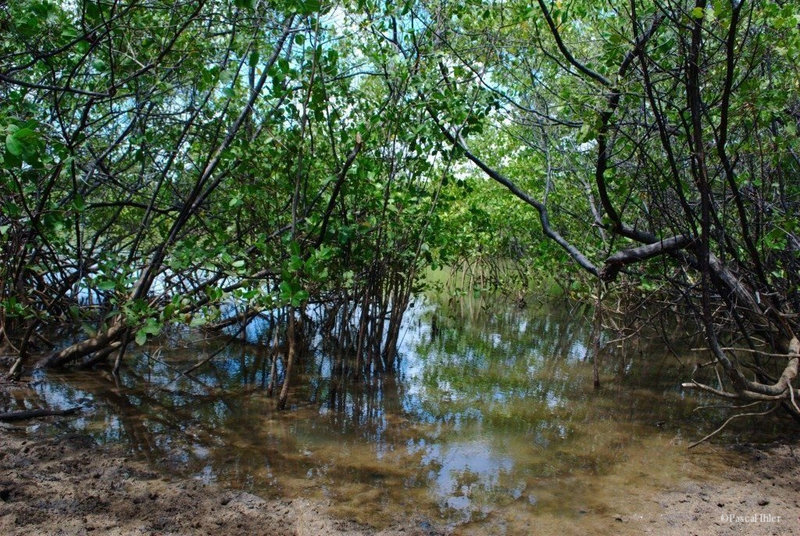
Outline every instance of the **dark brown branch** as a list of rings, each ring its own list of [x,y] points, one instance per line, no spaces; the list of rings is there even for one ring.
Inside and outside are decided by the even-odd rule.
[[[685,248],[691,244],[693,239],[685,235],[678,235],[649,244],[620,251],[612,255],[605,260],[604,266],[600,272],[600,278],[607,282],[614,280],[622,268],[629,264],[642,261],[661,255],[666,254]]]
[[[593,263],[575,247],[550,226],[548,212],[545,205],[522,190],[512,181],[496,170],[489,166],[467,148],[463,140],[455,136],[443,125],[439,122],[432,110],[428,109],[429,113],[447,139],[462,151],[464,155],[492,179],[501,184],[517,197],[537,210],[540,217],[540,222],[544,234],[556,242],[585,270],[595,276],[599,276],[599,271]]]
[[[81,410],[81,407],[74,407],[63,410],[45,409],[26,410],[13,412],[0,413],[0,421],[7,422],[25,420],[33,418],[39,418],[51,416],[63,416],[75,414]]]
[[[355,146],[348,155],[346,160],[338,174],[337,181],[332,192],[324,215],[319,234],[315,247],[318,248],[325,238],[330,217],[332,213],[339,193],[346,177],[348,170],[350,169],[362,147],[362,141],[359,133],[357,134]]]
[[[98,98],[105,98],[113,96],[113,90],[109,93],[100,93],[78,89],[77,88],[53,86],[51,85],[34,83],[16,79],[7,76],[0,73],[0,80],[10,84],[28,88],[31,89],[40,89],[62,93],[70,93],[83,95]]]
[[[53,367],[61,366],[71,361],[73,361],[102,349],[116,341],[122,335],[125,330],[125,326],[121,323],[116,323],[106,330],[93,337],[70,346],[47,357],[39,366]]]
[[[537,1],[545,17],[545,19],[560,51],[567,61],[585,75],[605,86],[612,86],[612,83],[607,78],[593,70],[577,60],[566,47],[554,22],[547,8],[542,0]]]

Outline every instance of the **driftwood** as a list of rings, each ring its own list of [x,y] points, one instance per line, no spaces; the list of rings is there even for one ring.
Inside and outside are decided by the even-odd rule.
[[[49,409],[39,409],[0,413],[0,421],[10,422],[11,421],[17,421],[52,416],[63,416],[75,414],[81,410],[81,407],[74,407],[63,410]]]

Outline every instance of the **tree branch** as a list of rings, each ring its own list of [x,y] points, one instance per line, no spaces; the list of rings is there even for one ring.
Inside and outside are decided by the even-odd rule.
[[[505,187],[517,197],[537,210],[540,217],[540,221],[544,234],[556,242],[585,270],[595,276],[600,276],[597,268],[591,261],[550,226],[547,208],[544,204],[538,201],[522,190],[512,181],[499,172],[488,165],[470,151],[461,137],[452,134],[438,119],[429,107],[428,112],[448,140],[462,151],[466,157],[491,178]]]
[[[629,264],[649,259],[653,257],[673,252],[684,248],[688,246],[692,243],[693,239],[685,235],[679,235],[645,245],[620,251],[612,255],[605,260],[604,266],[601,270],[599,275],[601,279],[607,282],[614,280],[622,268]]]

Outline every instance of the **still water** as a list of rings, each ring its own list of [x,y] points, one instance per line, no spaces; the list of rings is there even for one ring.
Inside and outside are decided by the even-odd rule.
[[[68,425],[93,436],[101,443],[120,443],[168,473],[189,476],[270,497],[312,497],[330,505],[330,513],[380,528],[401,521],[448,528],[462,534],[579,533],[613,533],[616,516],[653,516],[653,494],[677,485],[689,475],[714,478],[726,456],[708,446],[689,453],[686,443],[708,433],[714,423],[692,411],[701,401],[678,387],[690,372],[680,365],[693,357],[670,354],[659,337],[642,337],[623,351],[612,344],[601,366],[602,389],[592,389],[591,364],[586,361],[591,329],[588,312],[576,307],[532,303],[522,310],[513,304],[419,298],[405,317],[399,348],[399,371],[357,383],[345,381],[334,374],[332,351],[320,336],[313,339],[294,379],[289,411],[275,411],[275,400],[265,394],[269,373],[267,323],[255,323],[246,334],[253,344],[225,344],[224,339],[200,340],[197,335],[177,334],[157,346],[132,351],[118,380],[99,372],[48,374],[34,382],[39,396],[52,408],[82,404],[89,409]],[[190,378],[177,372],[216,352],[220,354]]]

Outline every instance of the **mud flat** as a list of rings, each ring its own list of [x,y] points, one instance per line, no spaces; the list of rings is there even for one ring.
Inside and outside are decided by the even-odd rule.
[[[409,519],[404,524],[379,531],[350,521],[336,519],[328,513],[328,505],[304,499],[266,500],[247,492],[228,489],[189,478],[169,478],[112,446],[98,447],[89,436],[66,433],[56,436],[44,433],[46,424],[34,433],[6,425],[0,429],[0,533],[7,535],[67,535],[105,534],[114,535],[145,534],[307,535],[328,534],[357,536],[371,534],[387,536],[472,533],[477,527],[436,527],[425,519]],[[695,481],[689,479],[676,488],[657,493],[644,493],[617,504],[628,504],[595,523],[596,533],[679,535],[800,535],[800,458],[800,449],[796,443],[735,447],[737,457],[749,461],[714,478]],[[570,534],[570,521],[544,516],[533,528],[537,534]],[[503,533],[514,534],[515,527],[505,527]],[[731,452],[729,447],[706,447]]]
[[[674,535],[725,536],[751,535],[755,536],[800,535],[800,442],[785,444],[740,445],[733,449],[742,454],[747,463],[730,469],[715,479],[702,482],[688,481],[678,489],[668,491],[654,498],[656,508],[663,510],[660,515],[644,523],[643,530],[647,533],[670,536]]]
[[[436,534],[425,522],[410,520],[406,526],[394,527],[378,532],[351,522],[335,520],[325,513],[325,505],[303,500],[266,500],[246,492],[228,490],[192,479],[167,479],[143,463],[128,457],[115,448],[99,447],[88,436],[73,434],[51,437],[39,432],[30,433],[5,427],[0,429],[0,535],[135,535],[139,534],[160,535],[212,534],[217,535],[316,535],[327,534],[357,536],[378,533],[384,536]]]

